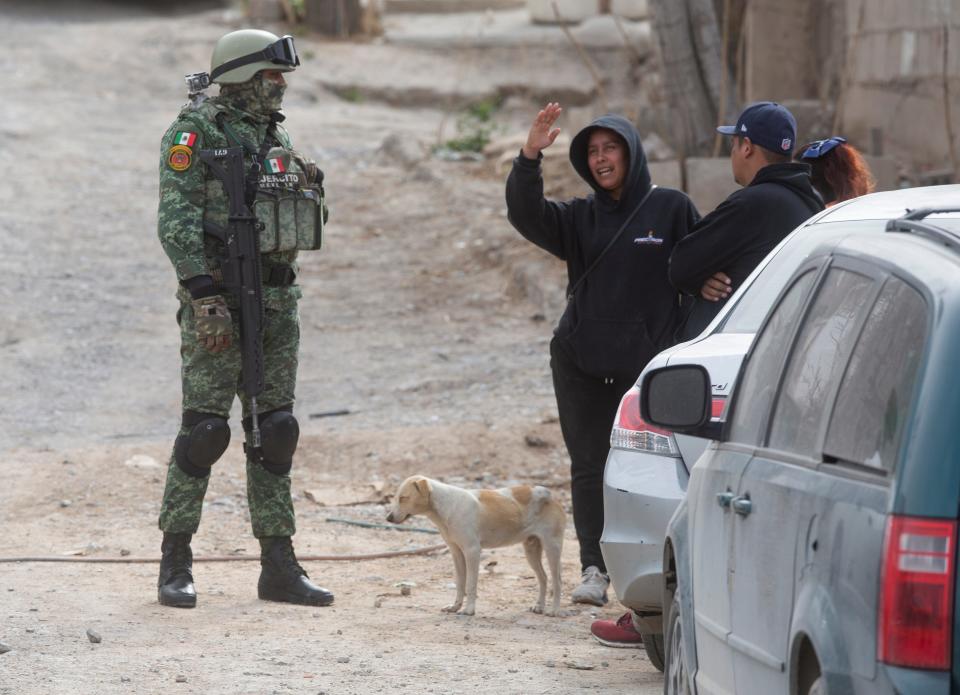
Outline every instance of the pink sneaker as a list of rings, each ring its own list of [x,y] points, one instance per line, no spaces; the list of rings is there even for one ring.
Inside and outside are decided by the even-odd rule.
[[[605,646],[623,648],[636,648],[644,646],[641,636],[635,629],[632,621],[631,612],[627,612],[615,621],[611,620],[595,620],[591,626],[591,632],[596,639]]]

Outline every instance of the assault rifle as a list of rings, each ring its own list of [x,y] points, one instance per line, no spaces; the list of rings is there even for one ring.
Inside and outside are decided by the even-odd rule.
[[[229,201],[228,222],[221,234],[214,232],[226,245],[226,256],[221,263],[224,288],[233,294],[239,304],[243,392],[249,397],[252,425],[252,446],[257,449],[261,446],[258,416],[257,397],[264,389],[264,366],[262,336],[264,320],[258,222],[252,211],[253,202],[248,191],[247,174],[244,169],[245,159],[242,146],[199,150],[199,157],[221,182]],[[205,230],[211,232],[209,224]]]

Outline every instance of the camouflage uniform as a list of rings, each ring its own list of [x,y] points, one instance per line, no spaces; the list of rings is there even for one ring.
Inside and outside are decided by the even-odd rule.
[[[204,274],[219,279],[219,254],[224,250],[221,242],[203,232],[204,219],[226,226],[228,203],[222,185],[194,154],[199,149],[235,146],[237,137],[257,151],[267,135],[270,116],[248,84],[222,86],[221,95],[204,100],[197,108],[187,105],[162,138],[160,170],[159,238],[181,282]],[[190,293],[181,285],[177,294],[181,304],[176,316],[181,332],[183,410],[228,417],[235,394],[240,396],[246,427],[250,404],[240,389],[241,367],[239,313],[231,295],[224,295],[233,315],[233,333],[230,348],[215,354],[200,346],[196,335]],[[265,388],[258,398],[259,413],[293,407],[298,359],[299,323],[297,303],[302,294],[298,285],[269,286],[264,282],[263,292],[265,313],[263,336]],[[295,520],[290,491],[290,476],[271,473],[248,453],[246,466],[248,503],[254,535],[259,538],[275,536],[288,537],[295,533]],[[159,520],[160,529],[167,533],[192,534],[197,531],[209,477],[194,477],[177,466],[171,456]],[[263,277],[267,279],[274,268],[296,270],[297,250],[262,253]],[[273,134],[283,148],[291,150],[289,135],[278,124]],[[311,165],[300,159],[300,174]],[[181,426],[180,435],[188,435],[190,428]]]

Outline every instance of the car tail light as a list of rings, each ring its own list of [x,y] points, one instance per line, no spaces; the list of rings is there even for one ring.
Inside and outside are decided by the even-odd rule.
[[[639,386],[633,386],[622,398],[611,434],[610,444],[612,448],[640,451],[667,456],[678,457],[680,453],[672,432],[652,425],[641,419],[639,403],[640,391]],[[726,403],[726,398],[714,398],[712,402],[711,416],[715,421],[722,417]]]
[[[618,409],[611,435],[611,447],[675,457],[680,455],[674,436],[671,432],[649,424],[641,418],[639,404],[640,390],[637,385],[625,393]]]
[[[878,657],[881,662],[901,667],[946,670],[951,667],[955,566],[957,522],[897,516],[890,516],[887,523],[881,581],[880,612],[878,624]]]

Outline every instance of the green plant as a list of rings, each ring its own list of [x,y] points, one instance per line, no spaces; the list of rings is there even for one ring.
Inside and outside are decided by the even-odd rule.
[[[457,119],[457,137],[444,143],[444,147],[453,151],[470,152],[480,152],[490,142],[492,134],[498,129],[493,117],[501,104],[501,99],[497,97],[492,97],[469,104]]]
[[[358,103],[363,101],[363,95],[358,87],[350,86],[338,92],[340,98],[345,101],[353,103]]]

